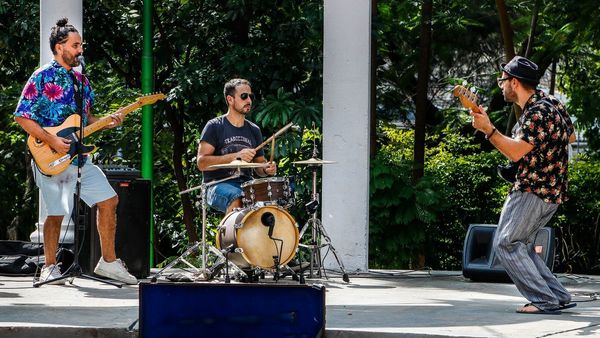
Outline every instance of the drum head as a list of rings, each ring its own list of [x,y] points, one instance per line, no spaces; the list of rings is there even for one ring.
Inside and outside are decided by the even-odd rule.
[[[299,237],[298,228],[294,219],[288,212],[277,206],[264,206],[252,211],[247,214],[242,221],[243,226],[237,231],[237,246],[243,249],[242,255],[250,264],[264,268],[272,268],[275,266],[273,256],[279,256],[279,264],[283,265],[290,261],[294,256],[299,242]],[[262,224],[261,219],[265,213],[270,213],[275,217],[272,239],[268,237],[269,227]]]

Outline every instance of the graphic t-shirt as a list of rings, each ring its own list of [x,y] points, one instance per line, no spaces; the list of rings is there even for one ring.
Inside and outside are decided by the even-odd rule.
[[[237,152],[246,148],[256,148],[262,141],[262,135],[259,127],[251,121],[245,120],[244,125],[238,128],[232,125],[227,119],[225,115],[210,120],[206,125],[202,131],[201,140],[211,144],[215,149],[214,155],[224,155]],[[218,170],[203,171],[203,182],[209,182],[234,175],[238,169],[218,169]],[[243,180],[248,180],[252,178],[251,173],[251,169],[242,169]],[[264,156],[264,151],[261,149],[256,152],[256,157]]]

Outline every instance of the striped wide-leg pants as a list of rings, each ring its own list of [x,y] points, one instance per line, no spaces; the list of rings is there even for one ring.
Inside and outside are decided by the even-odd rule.
[[[509,195],[503,207],[494,241],[494,249],[502,265],[521,294],[539,309],[550,310],[558,308],[559,304],[568,303],[571,297],[567,290],[563,287],[534,249],[533,240],[536,233],[540,228],[546,225],[558,208],[557,204],[547,203],[534,194],[515,191]]]

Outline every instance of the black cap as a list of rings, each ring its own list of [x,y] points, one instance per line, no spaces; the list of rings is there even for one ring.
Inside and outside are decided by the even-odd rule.
[[[505,72],[511,76],[516,78],[522,81],[536,86],[539,82],[538,73],[538,66],[534,63],[528,59],[520,56],[516,56],[507,63],[501,63],[501,70]]]

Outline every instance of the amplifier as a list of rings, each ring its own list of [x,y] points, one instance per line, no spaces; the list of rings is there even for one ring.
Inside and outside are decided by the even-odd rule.
[[[499,261],[493,246],[493,241],[497,226],[489,224],[471,224],[468,229],[463,248],[463,276],[475,281],[502,282],[511,282],[511,280],[503,267]],[[553,269],[555,251],[554,234],[554,229],[549,227],[542,227],[535,235],[532,245],[534,245],[536,251],[552,272]]]
[[[98,165],[99,168],[104,172],[107,177],[113,178],[129,178],[133,179],[140,178],[141,174],[140,170],[122,165]]]
[[[117,209],[117,224],[115,246],[117,257],[123,260],[127,266],[130,273],[138,278],[146,278],[150,272],[150,257],[151,181],[139,178],[139,171],[120,168],[107,170],[103,169],[109,182],[119,197],[119,203]],[[85,207],[85,216],[84,220],[87,231],[84,239],[82,251],[80,257],[80,264],[84,272],[91,274],[101,256],[99,238],[97,230],[96,207],[92,208]]]

